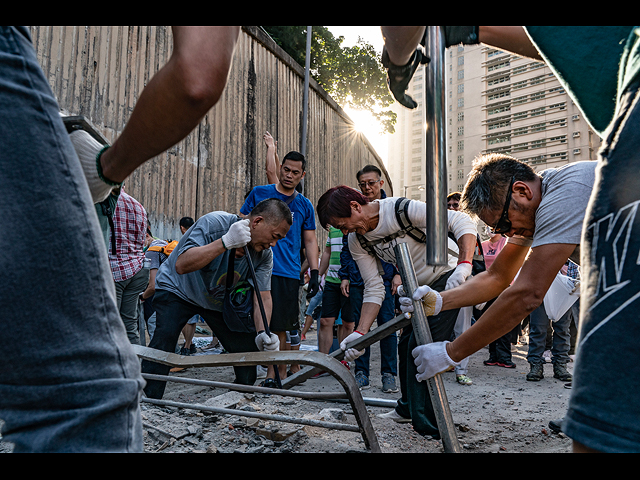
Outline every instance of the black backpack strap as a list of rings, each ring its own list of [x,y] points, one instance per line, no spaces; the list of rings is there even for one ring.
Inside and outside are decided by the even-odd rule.
[[[396,202],[395,211],[396,219],[401,228],[401,232],[407,234],[415,240],[421,243],[426,243],[426,235],[423,231],[416,227],[414,227],[408,217],[408,207],[411,201],[410,199],[400,197]]]

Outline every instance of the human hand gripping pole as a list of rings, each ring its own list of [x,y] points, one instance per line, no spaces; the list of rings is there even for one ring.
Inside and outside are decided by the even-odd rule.
[[[278,337],[270,332],[269,326],[259,288],[253,264],[250,257],[248,248],[245,244],[244,249],[245,256],[254,285],[254,289],[258,302],[263,322],[264,332],[259,332],[256,338],[256,343],[259,349],[270,351],[277,351],[279,348],[279,342]],[[282,385],[277,366],[274,366],[275,378],[278,388],[282,389]]]
[[[439,292],[432,289],[428,285],[419,286],[415,291],[412,298],[407,298],[402,285],[398,287],[399,300],[400,308],[407,318],[410,318],[410,314],[414,312],[413,303],[414,300],[422,302],[427,316],[433,316],[440,313],[442,306],[442,298]]]
[[[228,250],[245,247],[251,240],[251,234],[248,217],[232,224],[227,233],[221,237],[222,242],[225,249]]]

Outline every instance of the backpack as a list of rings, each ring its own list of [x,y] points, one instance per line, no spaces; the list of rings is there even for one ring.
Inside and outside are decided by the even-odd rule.
[[[356,233],[359,243],[366,252],[377,258],[376,254],[373,247],[380,243],[388,243],[396,238],[408,235],[419,243],[426,243],[426,234],[421,230],[413,225],[409,219],[407,214],[409,205],[412,200],[402,197],[397,199],[395,206],[395,211],[396,219],[401,228],[400,230],[381,239],[369,241],[363,235]],[[472,274],[474,275],[486,270],[480,237],[477,234],[476,249],[472,263]],[[457,258],[459,254],[449,248],[448,253]],[[448,236],[457,244],[457,240],[451,232],[448,232]],[[380,271],[381,266],[378,261],[378,267]]]
[[[174,249],[175,249],[179,242],[177,241],[172,241],[167,244],[168,245],[160,246],[151,246],[146,250],[149,251],[156,251],[164,254],[168,256],[169,256]]]

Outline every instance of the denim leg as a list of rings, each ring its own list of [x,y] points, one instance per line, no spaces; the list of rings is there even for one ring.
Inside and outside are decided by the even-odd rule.
[[[551,324],[553,330],[552,347],[551,351],[552,355],[552,363],[558,363],[565,364],[570,361],[569,355],[570,343],[570,326],[572,318],[572,308],[569,308],[561,318]]]
[[[0,27],[0,210],[3,216],[2,236],[4,245],[0,252],[0,269],[4,274],[3,290],[0,294],[0,348],[7,362],[0,369],[0,417],[4,420],[3,439],[16,445],[13,452],[141,452],[143,448],[139,398],[144,381],[140,375],[139,362],[128,340],[116,307],[115,292],[105,246],[92,200],[78,160],[59,115],[57,102],[37,62],[30,39],[15,27]],[[28,339],[30,348],[24,349],[20,339]]]
[[[527,359],[530,364],[538,363],[542,363],[542,356],[545,350],[547,330],[548,330],[550,321],[542,304],[530,314],[529,335],[529,345]]]
[[[398,342],[397,334],[395,332],[382,339],[379,343],[381,359],[381,374],[388,373],[397,377]],[[395,304],[394,297],[391,293],[391,289],[390,285],[386,285],[386,294],[377,317],[377,325],[379,327],[390,321],[394,318],[394,308]]]

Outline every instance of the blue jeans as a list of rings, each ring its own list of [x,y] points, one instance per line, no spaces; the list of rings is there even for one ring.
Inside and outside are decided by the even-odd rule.
[[[397,335],[395,332],[379,341],[381,360],[381,374],[389,373],[397,377],[398,342]],[[391,289],[389,285],[385,284],[386,294],[376,320],[378,325],[381,326],[394,318],[394,297],[391,293]],[[364,287],[350,286],[349,293],[352,309],[352,315],[356,322],[356,330],[362,308]],[[356,372],[363,372],[368,378],[370,374],[370,347],[367,347],[364,354],[356,360]]]
[[[578,301],[556,322],[551,322],[545,311],[544,304],[541,305],[530,314],[529,335],[529,346],[528,350],[527,361],[531,364],[543,363],[542,357],[546,347],[546,340],[548,328],[552,328],[553,332],[552,339],[552,363],[567,364],[570,360],[569,355],[570,343],[571,339],[570,334],[570,325],[573,318],[578,315]]]
[[[3,439],[14,444],[14,452],[141,452],[143,448],[139,401],[144,381],[140,374],[139,362],[130,344],[116,306],[114,283],[96,213],[81,167],[59,114],[59,107],[38,63],[27,31],[3,26],[0,30],[0,205],[3,247],[0,251],[0,269],[3,273],[3,287],[0,294],[0,347],[4,361],[0,370],[0,418],[4,419]]]

